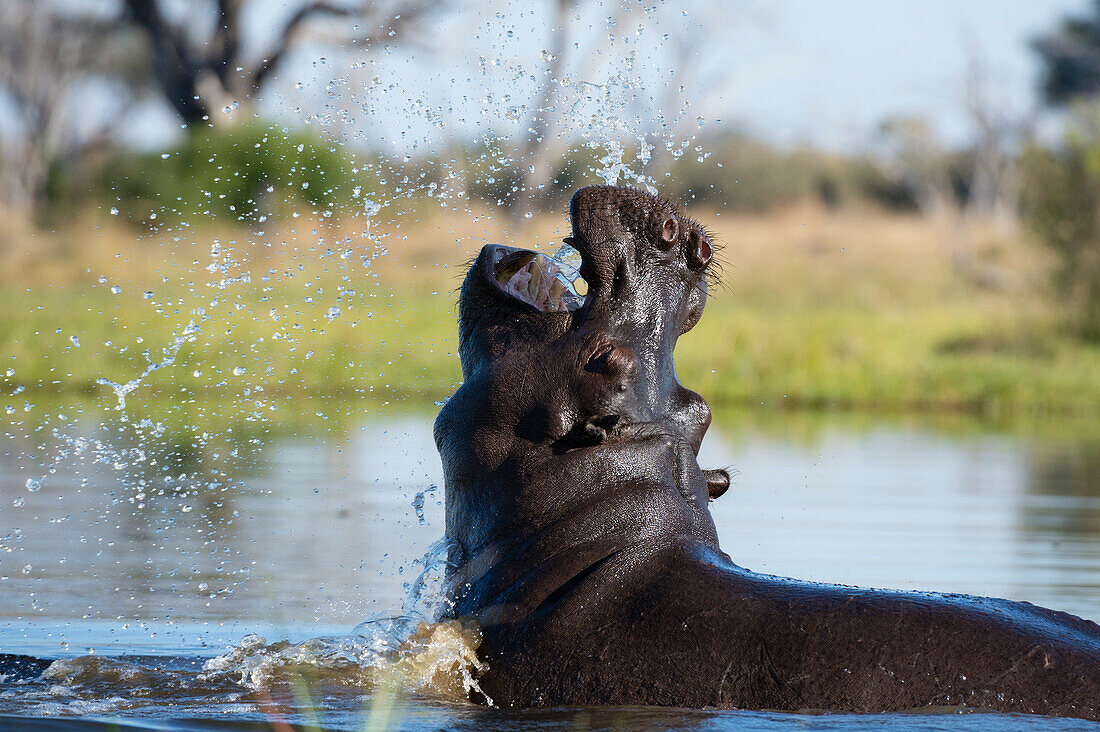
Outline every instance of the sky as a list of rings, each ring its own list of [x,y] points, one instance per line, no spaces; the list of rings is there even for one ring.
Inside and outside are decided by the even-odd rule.
[[[644,56],[659,44],[662,32],[676,23],[699,38],[694,58],[711,70],[706,94],[689,113],[705,117],[709,124],[748,130],[778,145],[807,145],[856,153],[868,147],[880,122],[892,116],[921,115],[931,120],[949,145],[966,145],[971,138],[960,89],[971,57],[989,69],[991,91],[1000,109],[1020,117],[1037,108],[1038,59],[1027,43],[1037,35],[1054,28],[1065,15],[1086,13],[1091,0],[727,0],[690,2],[646,1],[658,10],[647,16],[645,33],[623,40]],[[377,58],[358,71],[348,72],[351,60],[317,45],[306,45],[289,58],[265,104],[288,122],[309,117],[312,110],[349,118],[360,128],[356,135],[368,143],[382,139],[392,147],[438,144],[443,133],[431,127],[450,114],[450,132],[461,119],[478,129],[524,130],[524,79],[542,68],[537,52],[548,45],[545,16],[530,9],[549,6],[549,0],[473,3],[455,1],[450,6],[458,9],[427,34],[431,40],[417,50]],[[165,145],[179,132],[169,113],[148,111],[125,134],[143,148]],[[249,17],[257,47],[302,0],[252,0]],[[648,87],[649,104],[660,106],[661,93],[643,58],[634,74]],[[605,0],[582,24],[601,33],[600,14],[609,15],[620,0]],[[519,105],[518,121],[509,129],[509,107]],[[606,68],[596,80],[609,79],[614,68]],[[334,92],[330,81],[341,76]]]
[[[1001,109],[1021,117],[1037,107],[1038,59],[1028,44],[1033,37],[1054,28],[1066,15],[1086,13],[1091,0],[739,0],[658,2],[643,22],[643,34],[631,33],[626,26],[618,26],[628,51],[631,39],[643,58],[650,53],[665,32],[686,32],[699,38],[694,60],[709,70],[707,98],[698,98],[689,115],[748,129],[777,144],[809,144],[830,149],[852,151],[865,147],[882,121],[891,116],[920,114],[931,120],[948,143],[964,145],[971,139],[961,89],[970,58],[976,58],[989,71],[990,91]],[[438,28],[442,37],[475,39],[472,44],[452,46],[436,55],[415,50],[412,65],[382,63],[383,78],[390,72],[408,99],[391,93],[389,107],[376,98],[381,118],[416,130],[401,104],[415,98],[433,102],[445,96],[449,105],[460,109],[469,96],[467,117],[480,115],[483,125],[499,122],[502,93],[510,89],[522,98],[522,82],[502,72],[509,65],[538,72],[542,65],[535,52],[550,45],[544,14],[529,12],[535,2],[499,2],[482,12],[461,11]],[[602,32],[601,22],[623,0],[606,0],[576,26]],[[660,104],[659,76],[636,71],[652,100]],[[460,71],[439,74],[442,85],[431,85],[432,66],[456,61]],[[501,59],[499,69],[476,68],[472,56]],[[669,61],[640,59],[638,67],[666,71]],[[603,81],[618,69],[586,72],[592,81]],[[486,110],[485,91],[496,92]],[[370,134],[395,135],[384,129]]]
[[[833,148],[855,147],[879,121],[892,115],[918,113],[937,121],[946,138],[959,142],[967,137],[967,126],[959,104],[959,84],[967,69],[969,47],[979,50],[1008,108],[1025,112],[1035,104],[1039,64],[1027,41],[1052,28],[1067,14],[1082,15],[1090,8],[1090,0],[771,0],[752,3],[756,18],[732,40],[731,67],[739,78],[735,93],[724,100],[731,114],[772,139],[788,142],[806,141]]]

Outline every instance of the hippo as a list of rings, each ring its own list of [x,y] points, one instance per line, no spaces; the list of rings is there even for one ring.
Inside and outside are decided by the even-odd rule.
[[[700,320],[714,273],[714,245],[706,230],[662,198],[624,187],[592,186],[576,191],[569,206],[570,243],[580,254],[585,295],[564,286],[556,261],[538,252],[486,245],[470,266],[459,293],[459,352],[464,382],[436,417],[434,436],[444,467],[449,555],[445,617],[473,619],[481,628],[479,655],[487,668],[477,680],[486,698],[503,706],[624,705],[869,712],[955,707],[1100,719],[1100,625],[1023,602],[961,595],[881,590],[815,583],[757,573],[738,566],[722,551],[708,505],[730,485],[725,470],[702,470],[696,457],[711,418],[706,400],[679,384],[672,355],[678,339]]]

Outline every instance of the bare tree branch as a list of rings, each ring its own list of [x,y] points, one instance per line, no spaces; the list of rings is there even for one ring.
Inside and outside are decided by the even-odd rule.
[[[443,9],[448,4],[449,0],[422,0],[424,1],[391,9],[387,16],[388,22],[377,24],[377,16],[374,22],[376,30],[352,39],[348,44],[364,47],[371,47],[383,43],[391,43],[398,42],[407,43],[414,40],[407,36],[402,39],[402,34],[416,30],[421,27],[418,23],[423,17]]]
[[[253,93],[259,92],[282,60],[291,49],[298,35],[309,21],[322,17],[361,18],[360,25],[368,24],[375,27],[372,31],[353,38],[347,42],[349,46],[371,47],[395,39],[406,29],[415,28],[418,21],[446,4],[446,0],[425,0],[415,3],[399,3],[388,8],[382,8],[366,1],[360,7],[335,5],[324,0],[307,4],[296,11],[287,22],[270,50],[251,73],[251,89]]]
[[[13,209],[32,215],[39,212],[44,197],[49,167],[59,162],[75,160],[99,140],[106,140],[120,118],[125,115],[134,99],[121,96],[111,114],[98,121],[98,126],[73,106],[73,92],[80,82],[103,69],[104,57],[113,46],[117,27],[106,21],[62,14],[44,5],[36,5],[19,4],[0,16],[0,86],[18,120],[18,130],[0,140],[0,198]]]
[[[210,111],[228,99],[243,102],[257,96],[273,76],[275,70],[300,39],[311,21],[323,18],[361,19],[360,25],[374,26],[375,30],[358,37],[344,36],[343,43],[369,45],[395,38],[403,29],[413,26],[426,15],[444,4],[445,0],[401,0],[385,5],[365,0],[355,4],[343,4],[326,0],[315,0],[299,7],[286,21],[269,50],[257,61],[245,60],[241,44],[241,17],[245,0],[216,0],[214,30],[207,43],[191,44],[183,31],[166,20],[156,0],[123,0],[130,20],[146,32],[152,45],[153,66],[158,84],[180,117],[188,124],[210,120]]]
[[[283,28],[272,48],[259,63],[251,74],[251,91],[257,93],[267,81],[272,72],[291,49],[297,35],[307,22],[318,16],[325,15],[337,17],[348,17],[357,11],[349,7],[334,5],[324,0],[320,0],[304,6],[294,13]]]
[[[238,74],[236,70],[240,49],[240,37],[239,18],[242,0],[217,0],[217,19],[211,46],[211,56],[209,62],[226,89],[233,88]]]
[[[151,42],[154,73],[169,102],[186,123],[192,124],[208,117],[208,109],[198,93],[198,78],[202,69],[189,52],[186,42],[181,33],[164,19],[155,0],[125,0],[126,7],[133,22],[146,30]]]

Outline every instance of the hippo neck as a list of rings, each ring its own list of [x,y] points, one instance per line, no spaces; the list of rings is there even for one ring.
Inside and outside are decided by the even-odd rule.
[[[679,325],[668,311],[656,307],[640,310],[613,304],[617,301],[598,292],[590,304],[586,305],[582,327],[594,332],[602,332],[615,342],[632,350],[637,358],[645,381],[642,391],[653,415],[665,414],[667,409],[676,402],[682,388],[676,377],[674,354],[679,335]]]
[[[586,577],[619,557],[637,557],[649,554],[655,546],[664,546],[674,543],[704,547],[712,544],[697,536],[686,522],[678,526],[607,526],[606,518],[623,514],[645,515],[635,507],[625,509],[621,503],[607,498],[570,515],[541,525],[529,525],[524,532],[506,523],[493,526],[481,545],[463,552],[461,560],[454,564],[448,583],[454,616],[474,615],[484,622],[506,622],[519,619],[546,607],[556,597],[560,597]]]

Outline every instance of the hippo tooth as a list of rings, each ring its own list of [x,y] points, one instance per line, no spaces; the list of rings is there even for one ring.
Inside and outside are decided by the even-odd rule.
[[[543,312],[562,312],[577,308],[583,303],[583,297],[577,293],[568,269],[545,255],[533,252],[518,252],[504,257],[496,264],[494,274],[497,285],[507,294],[534,307]]]
[[[550,310],[555,311],[559,311],[564,309],[564,304],[562,301],[562,295],[565,293],[566,289],[563,283],[555,277],[552,280],[548,293],[548,299],[550,306]]]
[[[530,276],[528,291],[530,302],[541,310],[540,299],[540,289],[543,277],[542,269],[539,263],[539,258],[537,257],[529,263],[528,268]]]
[[[532,261],[540,255],[534,252],[518,252],[513,255],[506,256],[496,264],[495,271],[495,275],[499,284],[506,285],[517,273],[521,271]]]

